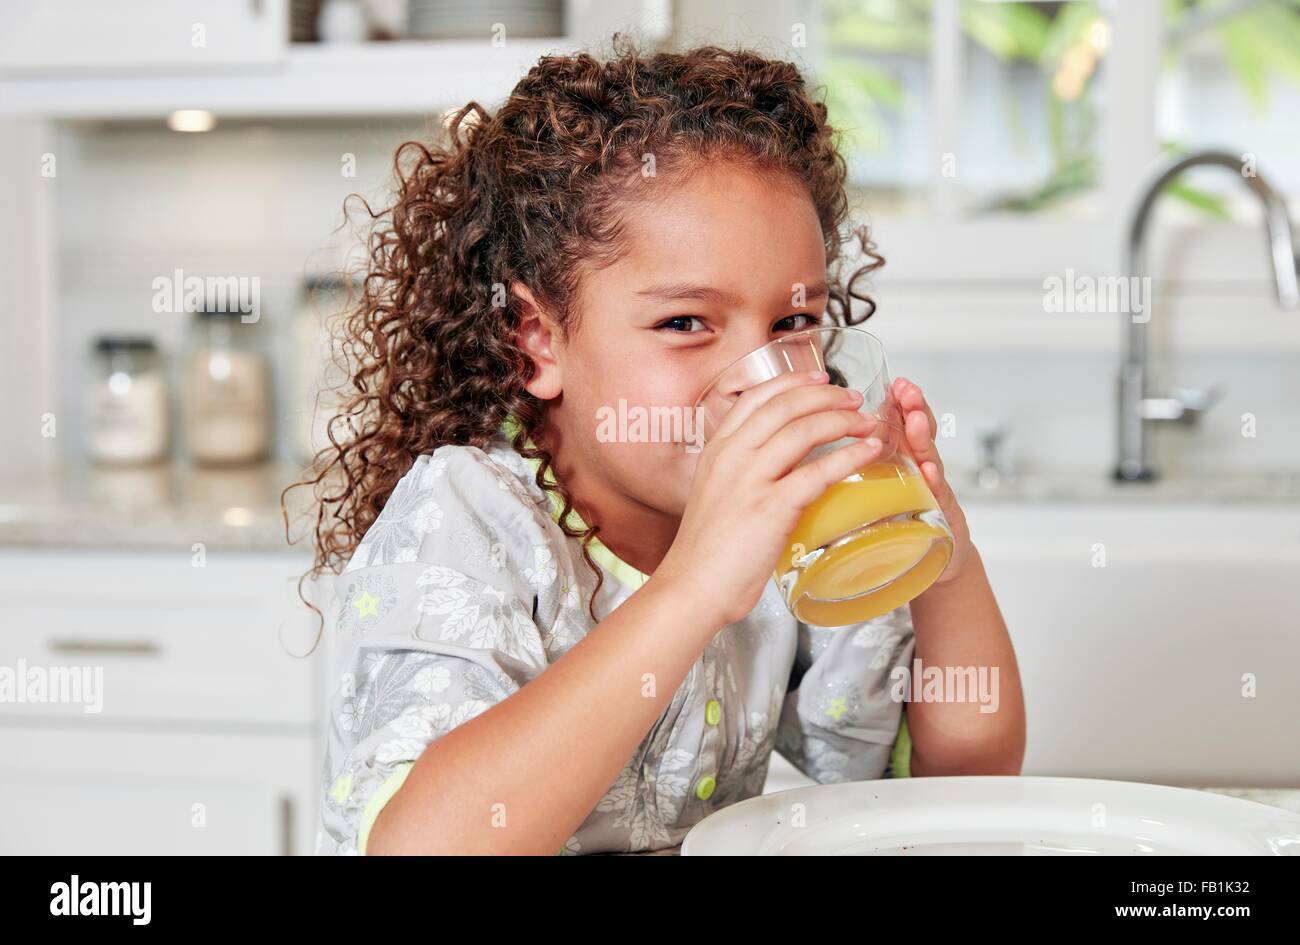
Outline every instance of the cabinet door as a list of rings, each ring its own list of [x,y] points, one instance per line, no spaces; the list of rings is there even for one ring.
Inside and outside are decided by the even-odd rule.
[[[197,568],[189,551],[161,552],[4,551],[0,551],[0,664],[16,673],[15,697],[4,705],[3,719],[50,719],[90,721],[105,725],[195,722],[275,727],[310,732],[320,714],[315,673],[320,651],[311,651],[317,630],[312,614],[296,597],[296,578],[307,565],[295,555],[211,552]]]
[[[91,725],[75,727],[0,725],[0,855],[252,855],[305,854],[313,852],[316,809],[316,753],[311,739],[256,735],[107,731]]]
[[[0,14],[0,71],[18,72],[47,69],[86,70],[137,67],[167,67],[200,68],[222,64],[271,62],[283,57],[287,39],[287,0],[41,0],[29,3],[7,4]]]

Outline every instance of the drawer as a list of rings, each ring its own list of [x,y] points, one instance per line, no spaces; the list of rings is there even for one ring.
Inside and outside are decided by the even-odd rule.
[[[189,555],[127,553],[99,554],[44,552],[34,556],[0,552],[0,669],[13,671],[15,690],[0,706],[4,719],[41,718],[79,719],[99,725],[112,722],[168,724],[190,722],[309,727],[318,716],[316,686],[320,650],[304,659],[315,635],[315,616],[295,599],[298,559],[281,554],[210,559],[202,568],[193,567]]]
[[[107,732],[46,725],[0,726],[0,855],[257,855],[312,852],[319,799],[320,755],[313,739],[303,735]]]

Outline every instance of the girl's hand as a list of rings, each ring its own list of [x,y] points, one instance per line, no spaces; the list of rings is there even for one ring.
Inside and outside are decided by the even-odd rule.
[[[850,436],[867,436],[875,425],[861,412],[862,394],[829,384],[824,372],[817,379],[806,373],[784,373],[740,393],[700,453],[683,517],[673,544],[651,580],[693,600],[696,611],[708,615],[718,629],[747,615],[760,600],[802,512],[832,485],[880,457],[885,449],[878,439],[865,439],[801,463],[816,446]]]
[[[972,551],[971,539],[965,516],[944,476],[944,466],[936,447],[937,421],[918,385],[900,376],[893,381],[893,394],[904,415],[904,425],[908,441],[925,480],[935,496],[954,536],[954,550],[948,565],[936,581],[934,586],[950,583],[960,577]]]

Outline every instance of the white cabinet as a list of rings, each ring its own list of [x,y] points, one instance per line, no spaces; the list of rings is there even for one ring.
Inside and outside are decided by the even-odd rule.
[[[315,755],[309,739],[301,736],[207,731],[200,728],[166,731],[166,719],[158,719],[153,727],[141,731],[86,724],[74,728],[38,725],[0,727],[0,855],[266,855],[311,853],[315,823]]]
[[[298,555],[210,551],[198,558],[187,548],[173,551],[0,550],[0,672],[9,677],[0,690],[0,854],[117,854],[308,853],[312,852],[322,745],[320,682],[323,646],[304,657],[315,638],[315,616],[296,598],[296,580],[306,564]]]
[[[211,66],[275,61],[285,53],[288,35],[287,0],[41,0],[37,2],[6,5],[0,30],[0,70],[14,72],[50,70],[100,70],[132,67],[201,69]]]

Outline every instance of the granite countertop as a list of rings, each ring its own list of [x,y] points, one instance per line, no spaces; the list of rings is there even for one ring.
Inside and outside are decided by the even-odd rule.
[[[298,465],[274,463],[227,469],[202,469],[178,463],[132,469],[114,469],[70,464],[56,469],[13,476],[0,483],[0,547],[168,548],[202,542],[212,549],[310,553],[310,542],[288,545],[280,502],[280,491],[300,476]],[[970,472],[949,470],[950,481],[962,504],[1031,504],[1041,502],[1101,504],[1300,504],[1300,471],[1264,471],[1246,474],[1172,475],[1153,483],[1114,484],[1103,471],[1022,473],[990,490],[980,486]],[[295,536],[303,534],[311,489],[297,489],[287,498]]]

